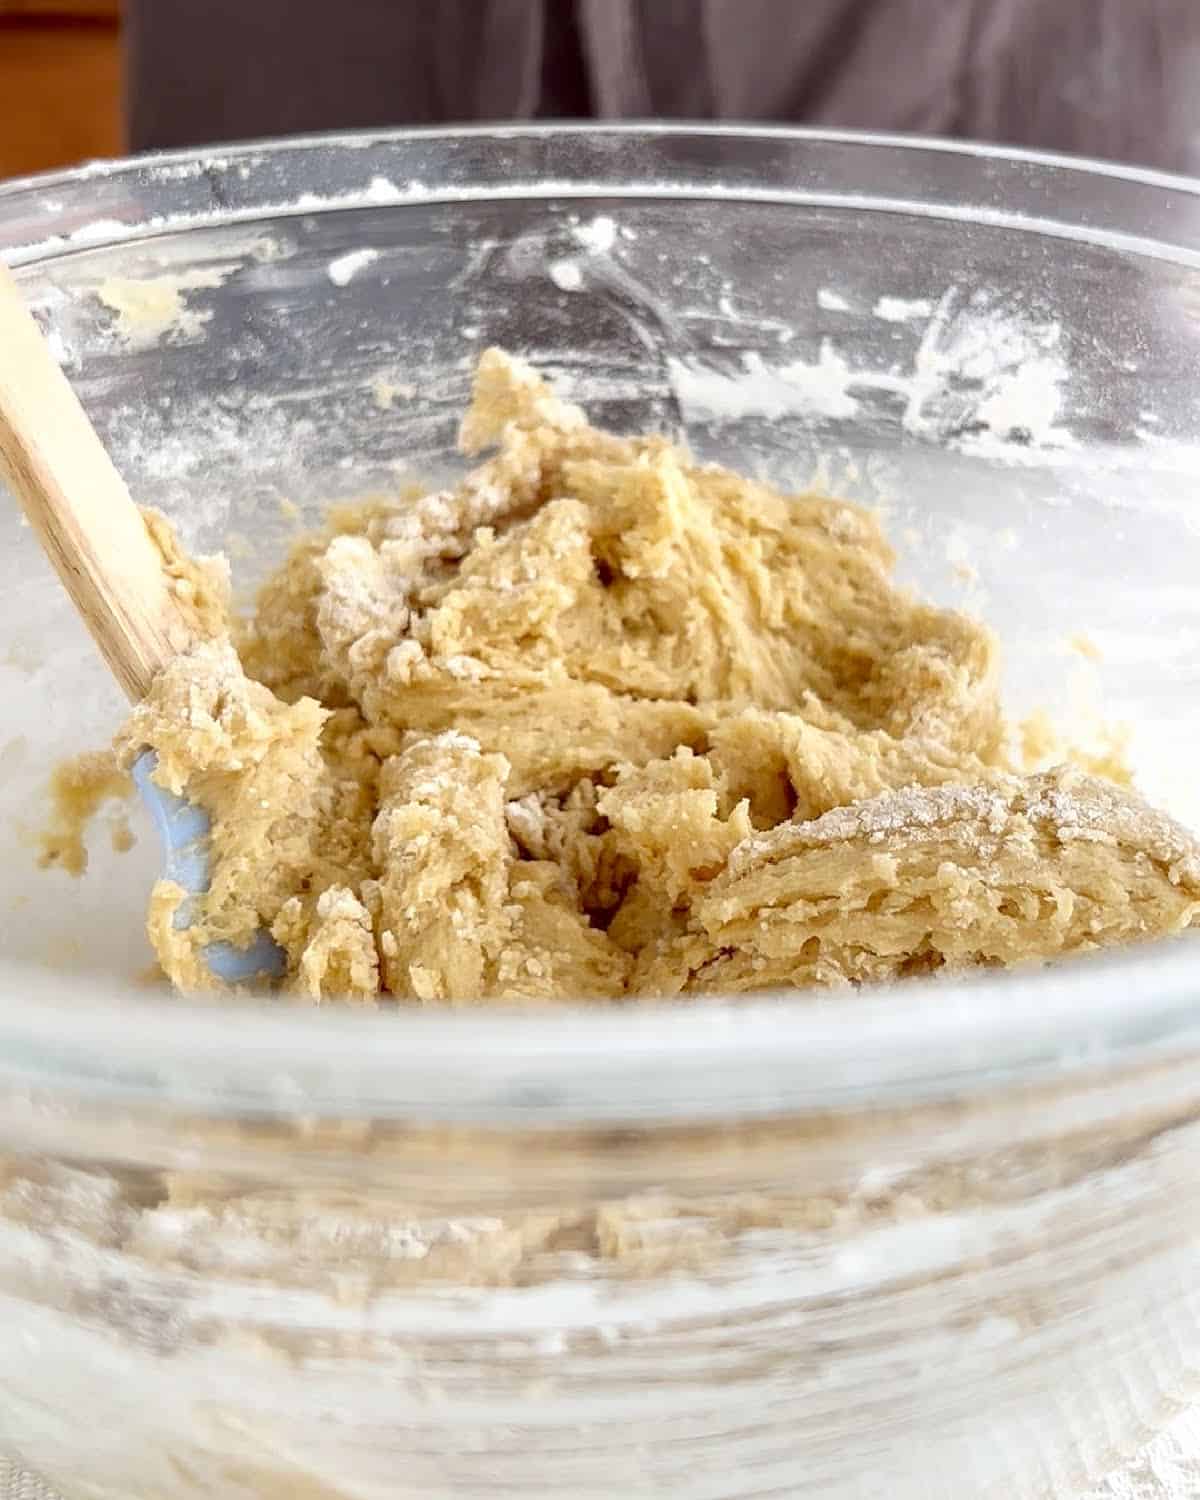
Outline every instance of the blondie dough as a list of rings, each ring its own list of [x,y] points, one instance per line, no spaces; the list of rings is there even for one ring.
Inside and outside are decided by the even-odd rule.
[[[1117,785],[1071,768],[1018,775],[999,703],[997,643],[982,623],[923,603],[891,581],[893,554],[872,514],[816,493],[788,496],[717,466],[697,464],[663,437],[623,438],[594,429],[523,363],[493,349],[482,357],[460,440],[468,455],[494,450],[454,489],[339,510],[321,534],[305,538],[262,591],[253,620],[228,623],[165,673],[119,735],[124,760],[152,746],[161,783],[202,803],[213,816],[213,884],[186,930],[174,924],[184,892],[163,881],[153,895],[149,930],[163,968],[184,989],[212,986],[202,948],[268,929],[287,952],[287,988],[303,998],[469,1003],[627,997],[852,983],[975,965],[1012,965],[1179,932],[1200,912],[1200,849],[1188,833]],[[211,599],[215,571],[208,567],[197,583]]]

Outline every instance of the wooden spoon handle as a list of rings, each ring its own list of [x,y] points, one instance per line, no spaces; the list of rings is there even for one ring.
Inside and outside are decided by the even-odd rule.
[[[192,644],[193,632],[176,601],[159,552],[127,488],[40,332],[11,274],[0,263],[0,476],[9,484],[118,682],[135,703],[145,696],[158,671]]]

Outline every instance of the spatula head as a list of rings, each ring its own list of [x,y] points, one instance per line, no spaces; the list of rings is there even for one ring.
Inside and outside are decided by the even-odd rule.
[[[174,920],[176,928],[185,931],[192,923],[196,898],[208,891],[211,879],[211,823],[204,810],[159,786],[152,777],[158,761],[153,751],[146,751],[136,760],[131,774],[143,801],[149,811],[163,845],[166,878],[182,887],[188,896],[177,909]],[[285,954],[266,931],[258,931],[250,945],[242,949],[226,942],[211,943],[203,949],[203,958],[215,977],[224,983],[238,985],[267,984],[280,978],[285,970]]]

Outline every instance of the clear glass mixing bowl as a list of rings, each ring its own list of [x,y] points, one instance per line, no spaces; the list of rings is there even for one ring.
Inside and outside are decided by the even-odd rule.
[[[527,1014],[355,1014],[189,1004],[143,988],[142,902],[158,856],[147,833],[121,858],[98,836],[87,880],[34,871],[33,838],[52,761],[107,738],[121,705],[29,534],[5,507],[0,532],[0,1447],[90,1500],[586,1497],[1020,1497],[1056,1494],[1097,1474],[1189,1396],[1200,1359],[1200,960],[1188,942],[1030,975],[908,986],[872,995]],[[1078,735],[1124,721],[1143,788],[1187,819],[1200,809],[1191,769],[1200,726],[1200,188],[1180,179],[968,147],[767,130],[554,128],[342,137],[105,165],[0,187],[0,240],[138,497],[167,509],[193,547],[225,547],[246,588],[325,502],[446,472],[475,353],[493,341],[536,359],[608,425],[681,429],[695,450],[799,487],[813,479],[886,509],[903,575],[932,597],[980,611],[1004,638],[1013,713],[1044,707]]]

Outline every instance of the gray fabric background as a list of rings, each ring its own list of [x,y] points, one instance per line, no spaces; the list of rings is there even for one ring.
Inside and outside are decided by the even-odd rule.
[[[738,119],[936,133],[1096,156],[1179,170],[1200,167],[1200,0],[337,0],[128,0],[130,129],[137,150],[324,129],[546,117]]]

